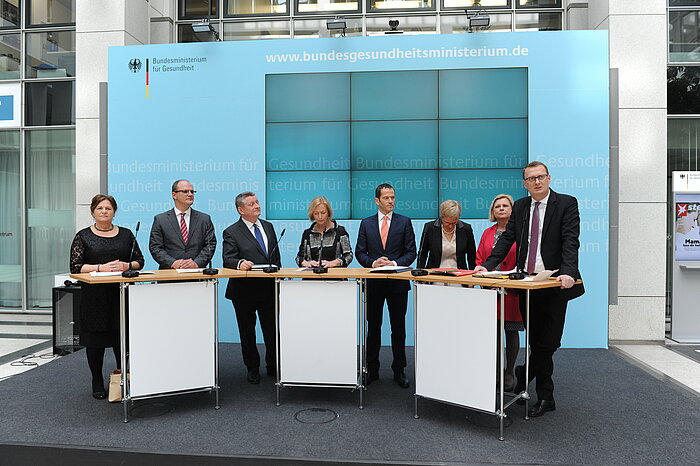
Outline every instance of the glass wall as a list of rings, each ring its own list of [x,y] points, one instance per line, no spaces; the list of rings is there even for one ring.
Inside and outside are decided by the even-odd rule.
[[[479,28],[478,32],[531,31],[559,30],[566,29],[563,2],[559,0],[211,0],[179,0],[178,42],[213,40],[213,37],[204,38],[192,34],[190,24],[207,17],[218,31],[223,31],[222,40],[252,40],[259,39],[331,37],[343,35],[342,31],[328,31],[326,24],[327,18],[340,17],[346,19],[348,26],[344,36],[378,35],[393,31],[388,21],[399,20],[399,26],[393,29],[405,34],[467,33],[467,15],[479,12],[490,15],[491,25],[487,28]]]
[[[68,272],[69,247],[75,232],[75,0],[0,0],[0,80],[4,89],[0,101],[4,117],[0,131],[0,309],[37,310],[46,311],[50,309],[54,275]]]
[[[22,304],[21,287],[22,278],[21,261],[21,236],[22,238],[20,191],[20,136],[19,131],[1,131],[0,136],[0,201],[2,205],[0,212],[0,307],[11,308],[21,308]]]

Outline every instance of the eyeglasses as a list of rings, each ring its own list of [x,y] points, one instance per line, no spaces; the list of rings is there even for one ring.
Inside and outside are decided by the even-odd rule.
[[[173,192],[187,194],[192,193],[190,194],[194,194],[198,191],[192,190],[177,190]]]
[[[541,182],[545,180],[549,175],[537,175],[539,176],[535,176],[524,178],[524,181],[528,182],[533,183],[537,181]]]

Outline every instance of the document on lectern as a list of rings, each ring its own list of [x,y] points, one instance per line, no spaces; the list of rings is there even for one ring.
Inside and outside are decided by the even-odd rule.
[[[370,270],[369,272],[374,273],[397,273],[411,270],[413,268],[406,266],[380,266],[382,267],[377,267]]]

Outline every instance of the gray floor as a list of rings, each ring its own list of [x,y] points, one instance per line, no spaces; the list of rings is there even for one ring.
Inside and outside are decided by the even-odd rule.
[[[496,418],[435,402],[421,401],[421,419],[414,420],[412,391],[401,389],[391,382],[390,372],[383,370],[380,381],[371,385],[365,393],[365,410],[357,409],[357,393],[336,389],[284,389],[280,408],[274,405],[275,393],[272,378],[264,377],[260,386],[246,384],[238,345],[221,344],[221,410],[214,411],[211,394],[202,393],[162,399],[159,406],[147,400],[136,404],[129,424],[122,423],[122,406],[92,399],[89,387],[89,375],[82,351],[0,382],[3,421],[0,425],[0,442],[115,448],[147,452],[234,455],[327,459],[431,462],[533,464],[697,464],[698,454],[694,445],[700,425],[700,405],[694,393],[664,382],[608,350],[560,350],[556,356],[557,410],[541,418],[523,421],[522,408],[513,406],[508,412],[513,424],[506,430],[506,442],[497,441]],[[303,424],[294,419],[297,412],[311,408],[331,409],[338,413],[338,419],[325,424]],[[114,367],[111,356],[106,367]],[[391,356],[384,347],[383,358]],[[390,366],[385,358],[382,367]]]

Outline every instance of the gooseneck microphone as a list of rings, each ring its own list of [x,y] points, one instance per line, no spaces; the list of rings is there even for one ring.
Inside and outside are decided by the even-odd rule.
[[[208,267],[203,269],[202,272],[205,275],[210,275],[208,276],[216,275],[219,273],[218,269],[214,268],[212,268],[212,259],[210,258],[208,262]],[[209,253],[211,248],[210,247],[210,246],[208,242],[206,243],[207,249],[207,253]]]
[[[136,243],[136,239],[140,228],[140,221],[138,221],[135,229],[136,233],[133,238],[132,247],[129,258],[129,270],[123,271],[121,275],[125,278],[135,278],[139,276],[139,272],[136,270],[132,270],[133,253],[134,253]]]
[[[323,242],[327,227],[325,226],[322,234],[321,235],[320,245],[318,257],[318,266],[312,269],[313,273],[318,274],[323,274],[328,272],[327,268],[323,266],[322,265],[322,260]]]
[[[520,238],[516,244],[516,272],[508,274],[508,278],[512,280],[520,280],[524,279],[527,275],[519,264],[520,260],[520,255],[524,242],[525,232],[529,225],[530,213],[530,209],[528,208],[526,217],[521,233]]]
[[[286,232],[286,228],[282,230],[280,235],[277,239],[275,246],[272,251],[268,256],[268,261],[270,265],[261,269],[266,273],[273,273],[278,271],[279,267],[272,263],[272,258],[279,245],[279,242]]]
[[[424,268],[417,268],[411,271],[411,276],[424,276],[429,274],[428,270]],[[423,250],[424,252],[425,240],[427,235],[424,229],[424,234],[422,235],[421,240],[419,247],[418,254],[418,262],[420,262],[420,255]],[[428,256],[426,252],[426,267],[427,265]]]

